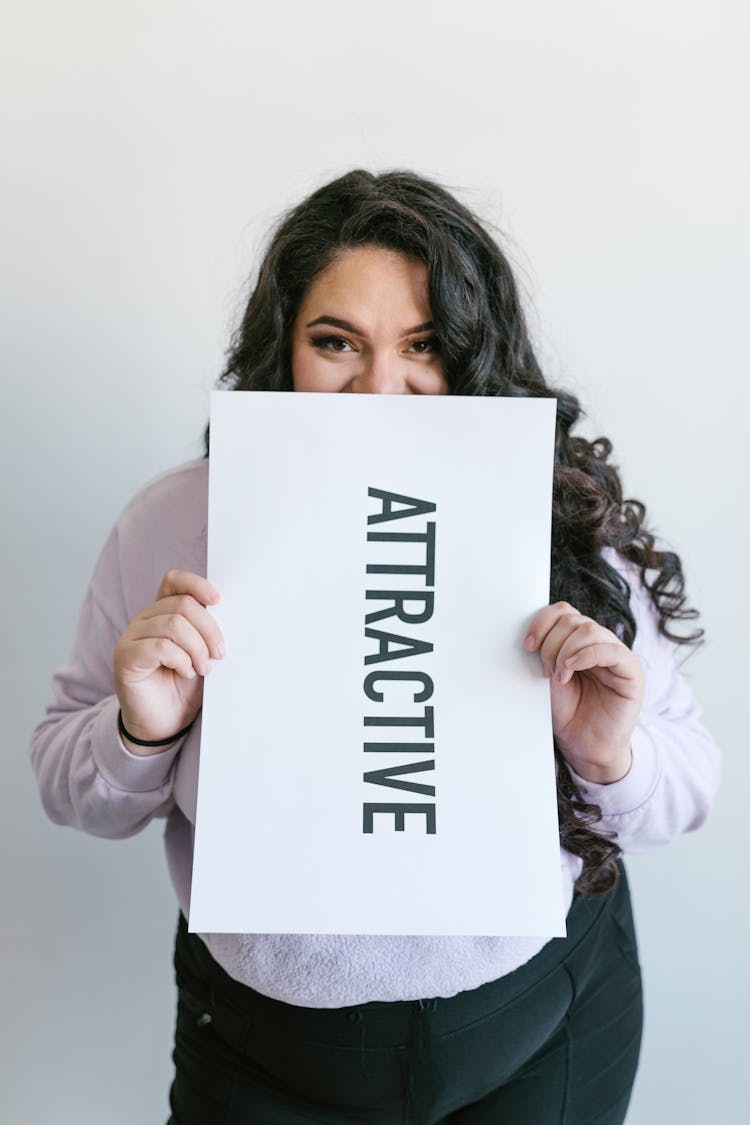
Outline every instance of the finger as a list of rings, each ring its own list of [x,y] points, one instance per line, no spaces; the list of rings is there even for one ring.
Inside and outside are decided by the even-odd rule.
[[[598,627],[589,619],[577,613],[572,612],[561,614],[543,638],[538,649],[545,675],[549,677],[554,676],[557,666],[559,653],[564,645],[573,634],[580,630],[589,639]]]
[[[150,639],[166,638],[174,642],[187,653],[196,672],[205,676],[211,671],[209,647],[200,632],[184,615],[177,613],[168,613],[138,618],[133,621],[128,631],[128,641],[132,642]]]
[[[524,640],[524,647],[529,651],[536,651],[540,646],[548,633],[563,616],[572,614],[582,619],[583,615],[573,606],[566,602],[557,602],[543,608],[536,612],[529,622],[526,636]]]
[[[194,679],[197,674],[189,654],[176,643],[165,637],[158,637],[136,640],[128,644],[123,655],[123,666],[120,674],[123,682],[136,682],[151,674],[161,666],[172,670],[184,679]]]
[[[170,569],[163,576],[156,596],[158,600],[172,595],[189,594],[202,605],[215,604],[220,600],[220,595],[216,587],[205,578],[192,572],[178,569]]]
[[[219,660],[225,653],[223,634],[217,621],[211,613],[191,595],[182,594],[161,598],[136,616],[138,620],[152,619],[166,615],[182,616],[194,627],[207,647],[211,656]]]
[[[566,675],[566,661],[571,657],[585,648],[595,644],[620,643],[617,637],[611,631],[590,619],[584,618],[578,626],[572,630],[562,642],[556,654],[552,675],[557,679],[566,682],[571,677]]]
[[[585,646],[565,659],[565,670],[571,674],[595,668],[607,669],[611,673],[625,681],[637,682],[639,666],[628,648],[619,641],[613,642],[601,642]]]

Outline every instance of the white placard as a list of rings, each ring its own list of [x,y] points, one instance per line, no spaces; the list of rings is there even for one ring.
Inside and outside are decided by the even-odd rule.
[[[565,934],[549,692],[537,658],[522,649],[526,623],[548,600],[555,401],[482,397],[215,392],[212,397],[207,575],[223,595],[215,612],[228,649],[205,683],[190,922],[192,932],[555,935]]]

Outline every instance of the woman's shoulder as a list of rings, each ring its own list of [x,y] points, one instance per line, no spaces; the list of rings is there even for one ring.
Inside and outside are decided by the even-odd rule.
[[[136,492],[122,510],[114,526],[100,563],[110,575],[124,586],[128,602],[139,605],[148,592],[152,597],[164,572],[175,567],[206,575],[206,562],[208,509],[208,459],[200,459],[181,464],[153,478]],[[100,581],[106,577],[100,573]]]
[[[207,521],[208,489],[208,458],[201,458],[184,463],[157,475],[139,489],[121,511],[117,524],[119,532],[126,534],[137,529],[143,534],[151,529],[156,536],[168,528],[173,534],[182,528],[184,532],[195,533],[196,523],[205,528]]]
[[[201,504],[207,505],[208,475],[208,458],[201,458],[186,462],[160,473],[145,483],[132,497],[123,509],[122,516],[139,517],[164,514],[175,509],[195,509]]]

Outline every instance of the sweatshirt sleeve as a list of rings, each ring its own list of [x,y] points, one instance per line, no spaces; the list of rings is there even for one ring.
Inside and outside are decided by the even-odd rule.
[[[707,817],[719,783],[720,754],[712,736],[701,721],[701,710],[687,681],[680,672],[675,656],[675,645],[659,633],[657,615],[650,597],[637,574],[627,573],[631,587],[631,607],[635,616],[637,631],[633,649],[644,667],[646,682],[643,707],[631,741],[632,763],[628,774],[619,781],[604,785],[586,781],[571,769],[571,774],[586,800],[598,804],[604,817],[593,830],[615,832],[617,845],[626,853],[645,852],[667,844],[680,834],[700,827]]]
[[[130,617],[127,610],[120,565],[119,532],[116,525],[101,551],[81,609],[75,643],[70,658],[53,676],[54,699],[31,737],[31,758],[45,812],[55,823],[72,826],[95,835],[114,838],[130,837],[145,827],[153,817],[165,817],[172,807],[173,764],[183,741],[149,758],[133,755],[124,747],[117,730],[118,701],[114,690],[113,650]]]

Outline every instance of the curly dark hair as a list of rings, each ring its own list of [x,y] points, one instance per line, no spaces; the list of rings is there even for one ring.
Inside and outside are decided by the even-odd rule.
[[[398,251],[427,264],[430,309],[451,394],[556,398],[557,404],[552,531],[551,602],[566,601],[617,634],[631,648],[637,628],[629,604],[630,587],[624,576],[604,556],[601,548],[612,548],[636,566],[655,608],[661,633],[680,644],[698,644],[703,630],[673,631],[673,624],[697,618],[697,610],[687,607],[681,561],[676,553],[656,548],[654,535],[646,529],[644,504],[624,497],[618,471],[609,461],[612,445],[605,437],[590,441],[570,433],[583,414],[576,396],[547,384],[533,352],[517,286],[507,258],[483,224],[445,188],[409,171],[398,170],[377,174],[355,169],[318,189],[282,217],[272,237],[243,316],[231,342],[219,384],[235,390],[292,390],[291,331],[299,305],[313,279],[345,249],[370,245]],[[576,886],[579,892],[596,895],[617,885],[619,848],[611,836],[593,829],[602,816],[598,805],[586,803],[556,745],[557,786],[561,844],[584,861]],[[205,449],[208,456],[210,431],[206,430]]]

